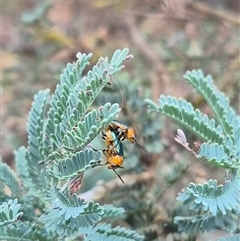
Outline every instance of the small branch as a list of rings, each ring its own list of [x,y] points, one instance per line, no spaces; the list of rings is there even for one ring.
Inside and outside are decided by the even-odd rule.
[[[199,13],[213,16],[222,20],[228,21],[229,22],[233,24],[240,25],[240,20],[239,16],[234,14],[234,13],[229,11],[225,9],[216,9],[216,7],[212,7],[207,4],[202,3],[198,3],[195,1],[193,2],[188,4],[189,7],[195,11]]]
[[[146,59],[150,64],[152,66],[151,69],[153,69],[152,76],[150,77],[151,83],[151,87],[154,101],[158,101],[159,95],[160,89],[163,93],[163,87],[164,85],[165,87],[168,82],[169,78],[165,71],[166,69],[161,59],[149,46],[144,40],[141,35],[139,29],[138,29],[132,16],[128,16],[128,17],[125,21],[125,25],[127,32],[131,39],[133,44],[138,50]]]

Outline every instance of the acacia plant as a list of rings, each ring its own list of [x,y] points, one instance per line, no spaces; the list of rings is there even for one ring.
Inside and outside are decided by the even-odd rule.
[[[106,58],[100,58],[96,65],[84,75],[84,71],[92,55],[78,53],[76,63],[68,64],[60,77],[60,82],[56,88],[55,93],[51,96],[49,90],[44,90],[35,95],[29,116],[27,128],[28,136],[28,146],[19,148],[15,153],[16,167],[16,174],[6,163],[0,162],[0,212],[0,240],[81,240],[116,240],[127,241],[133,240],[142,241],[144,237],[131,230],[121,227],[111,227],[109,220],[122,217],[125,209],[115,207],[111,205],[101,205],[92,201],[88,202],[82,199],[76,193],[83,181],[85,172],[98,165],[101,158],[101,151],[94,151],[89,143],[113,120],[117,118],[120,111],[118,103],[107,103],[95,109],[93,103],[103,88],[111,83],[114,74],[124,68],[123,61],[132,57],[127,49],[115,51],[110,61]],[[5,187],[9,188],[8,192]]]
[[[228,170],[224,184],[217,184],[217,181],[211,179],[204,184],[196,184],[192,182],[178,195],[177,200],[182,202],[182,211],[187,208],[188,212],[181,216],[175,216],[174,221],[180,232],[187,232],[191,234],[208,231],[215,229],[219,229],[227,231],[231,234],[239,232],[237,224],[240,217],[239,208],[240,200],[239,196],[240,188],[240,118],[230,106],[228,98],[214,86],[211,76],[204,76],[201,70],[195,70],[191,71],[187,71],[184,76],[188,83],[193,86],[194,90],[202,96],[212,110],[215,118],[211,118],[204,114],[198,109],[194,109],[192,104],[183,99],[177,99],[171,96],[167,96],[161,95],[159,101],[158,105],[147,99],[146,102],[149,107],[149,112],[155,112],[160,113],[169,117],[183,126],[194,134],[204,142],[200,144],[195,142],[197,151],[191,149],[184,133],[180,128],[178,134],[175,140],[182,145],[200,161],[219,168],[223,168]],[[239,240],[240,234],[236,234],[222,239],[223,240]]]

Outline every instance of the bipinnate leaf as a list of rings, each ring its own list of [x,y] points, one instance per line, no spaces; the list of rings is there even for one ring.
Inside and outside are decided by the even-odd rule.
[[[6,226],[7,225],[12,224],[19,220],[22,217],[23,213],[21,212],[19,212],[20,206],[19,202],[18,204],[18,199],[13,199],[15,200],[10,199],[8,202],[3,202],[0,206],[0,227]]]
[[[1,157],[0,159],[0,181],[9,188],[12,193],[12,196],[16,196],[20,195],[21,191],[21,187],[18,179],[15,173],[7,164],[2,162]]]
[[[118,226],[114,228],[111,228],[111,225],[109,224],[102,223],[95,226],[93,229],[89,230],[85,237],[84,241],[92,241],[90,240],[99,241],[112,241],[116,240],[121,241],[140,241],[144,240],[144,236],[138,234],[134,231],[121,227]]]

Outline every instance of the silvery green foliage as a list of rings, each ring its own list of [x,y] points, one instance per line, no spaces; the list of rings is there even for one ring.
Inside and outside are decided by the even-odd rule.
[[[6,184],[12,193],[13,196],[16,196],[20,194],[21,192],[21,186],[19,184],[18,179],[14,171],[5,163],[4,164],[0,158],[0,174],[1,172],[0,179],[0,183],[2,182]]]
[[[94,227],[94,228],[87,230],[85,237],[86,237],[85,240],[88,241],[94,240],[99,241],[117,240],[120,241],[131,241],[133,240],[140,241],[144,240],[144,237],[140,235],[133,231],[130,231],[125,228],[117,226],[117,227],[111,229],[111,225],[109,224],[103,224],[101,223]]]
[[[28,147],[21,147],[15,152],[17,172],[18,176],[5,164],[0,161],[0,184],[9,188],[12,196],[0,196],[1,200],[8,200],[1,205],[0,230],[0,240],[60,240],[77,239],[81,236],[88,241],[90,233],[92,240],[99,240],[98,231],[103,230],[102,235],[108,240],[139,240],[144,238],[133,231],[119,228],[113,228],[103,223],[104,229],[96,224],[101,220],[114,218],[123,216],[124,210],[110,205],[102,205],[92,202],[87,202],[70,192],[68,185],[63,185],[62,181],[69,181],[74,180],[73,185],[81,185],[84,174],[87,170],[99,164],[100,152],[93,151],[89,144],[112,120],[117,118],[120,111],[119,105],[115,103],[107,103],[98,108],[94,108],[93,103],[101,91],[107,84],[111,84],[112,77],[117,72],[123,69],[123,62],[129,58],[128,49],[116,50],[110,62],[107,58],[100,58],[94,67],[84,75],[84,71],[92,55],[78,53],[76,63],[68,64],[60,77],[60,82],[56,88],[55,93],[51,96],[49,90],[40,91],[35,95],[31,110],[29,114],[27,129],[28,135]],[[23,215],[24,221],[18,221]],[[11,199],[18,196],[18,201]],[[96,234],[92,235],[93,229]],[[39,213],[34,212],[38,209]]]
[[[228,98],[213,85],[213,81],[210,75],[205,77],[200,70],[187,71],[184,76],[193,87],[195,91],[201,95],[212,109],[215,118],[210,118],[199,110],[194,108],[192,104],[182,99],[177,99],[170,96],[160,96],[158,106],[150,100],[145,100],[149,106],[149,112],[156,112],[161,113],[171,118],[189,130],[200,138],[203,142],[195,156],[200,160],[216,167],[229,169],[229,176],[223,185],[218,185],[216,180],[210,180],[203,185],[191,183],[180,193],[177,199],[183,203],[183,205],[189,209],[189,216],[179,217],[175,217],[174,221],[179,227],[179,231],[194,233],[208,231],[212,229],[221,229],[229,231],[237,230],[236,223],[239,216],[239,209],[240,200],[239,196],[240,186],[240,118],[230,106]],[[182,143],[186,146],[189,143]]]
[[[239,241],[240,239],[240,234],[236,234],[234,235],[223,237],[218,238],[217,241]]]
[[[31,229],[31,224],[28,222],[20,222],[21,217],[25,214],[24,213],[19,211],[21,210],[20,209],[21,205],[19,204],[17,199],[11,199],[7,201],[9,202],[3,202],[0,206],[0,239],[2,240],[43,240],[41,241],[50,240],[47,238],[47,234],[44,229],[36,229],[38,228]],[[26,236],[22,239],[23,235]]]
[[[22,215],[24,213],[20,212],[19,213],[20,205],[19,203],[18,205],[18,200],[16,199],[12,200],[7,201],[9,202],[3,202],[0,206],[0,227],[2,227],[14,222],[19,219]]]

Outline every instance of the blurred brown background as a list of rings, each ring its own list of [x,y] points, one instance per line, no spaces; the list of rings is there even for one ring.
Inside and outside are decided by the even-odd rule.
[[[22,145],[26,145],[27,140],[26,129],[27,115],[30,109],[34,94],[41,89],[49,88],[53,91],[59,80],[59,76],[66,63],[74,61],[77,52],[87,53],[92,52],[94,56],[92,62],[96,61],[101,56],[111,56],[116,49],[128,47],[135,58],[126,63],[126,71],[133,80],[137,78],[150,93],[151,97],[156,103],[161,93],[184,98],[190,101],[198,108],[204,110],[205,104],[193,91],[182,78],[183,74],[188,70],[201,68],[205,74],[211,74],[215,81],[215,85],[229,97],[232,105],[239,114],[239,69],[240,65],[239,46],[240,35],[239,31],[240,21],[239,15],[240,5],[238,0],[213,0],[209,1],[179,0],[166,1],[156,0],[139,1],[135,0],[73,0],[43,1],[21,0],[19,1],[2,1],[1,62],[3,92],[1,106],[1,154],[4,162],[13,163],[13,150]],[[163,136],[166,140],[174,138],[169,134],[166,122],[163,127]],[[197,174],[200,178],[206,174],[201,171]],[[172,155],[176,154],[174,150],[170,150]]]

